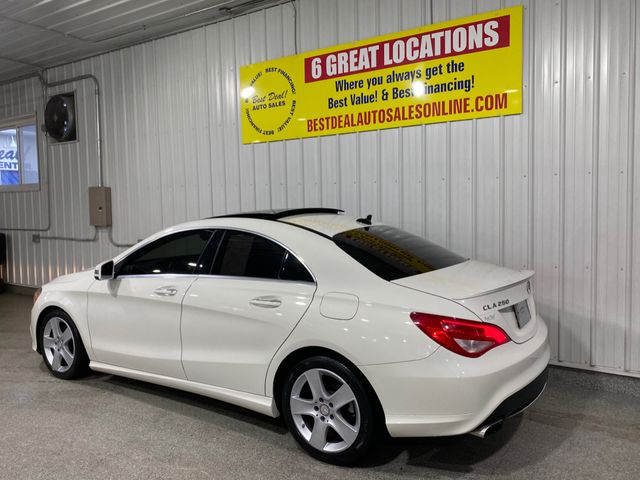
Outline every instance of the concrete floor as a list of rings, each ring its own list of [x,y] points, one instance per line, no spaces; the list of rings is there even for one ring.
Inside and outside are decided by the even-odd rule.
[[[206,398],[100,373],[79,381],[61,381],[50,376],[40,357],[31,351],[28,329],[31,298],[3,293],[0,300],[0,478],[5,479],[205,479],[326,479],[523,478],[638,479],[640,470],[640,380],[554,368],[546,391],[538,403],[523,415],[510,420],[500,432],[484,440],[468,436],[433,439],[392,440],[381,444],[363,466],[347,469],[324,464],[310,458],[299,449],[281,422]]]

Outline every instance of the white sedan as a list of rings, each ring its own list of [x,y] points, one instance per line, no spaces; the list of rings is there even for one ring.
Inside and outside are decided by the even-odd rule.
[[[389,433],[392,437],[470,434],[483,435],[532,403],[544,390],[550,353],[546,325],[536,313],[531,287],[532,272],[515,270],[464,258],[413,234],[365,219],[351,219],[335,209],[299,209],[234,215],[201,220],[172,227],[145,240],[94,270],[59,277],[37,292],[31,320],[32,344],[54,376],[64,379],[76,378],[90,369],[159,384],[219,399],[274,417],[282,414],[295,439],[314,457],[336,464],[352,464],[371,447],[377,433]]]

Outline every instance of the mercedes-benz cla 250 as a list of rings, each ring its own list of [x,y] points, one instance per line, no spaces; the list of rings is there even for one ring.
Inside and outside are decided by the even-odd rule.
[[[297,442],[314,457],[336,464],[353,463],[371,447],[378,431],[396,437],[453,435],[471,433],[479,435],[530,405],[545,388],[549,350],[546,324],[536,313],[531,285],[532,271],[518,271],[462,257],[424,239],[390,226],[344,216],[341,210],[319,208],[239,214],[186,223],[161,231],[92,270],[59,277],[37,292],[31,322],[33,344],[54,376],[64,379],[76,378],[90,369],[177,388],[232,403],[274,417],[281,414]]]

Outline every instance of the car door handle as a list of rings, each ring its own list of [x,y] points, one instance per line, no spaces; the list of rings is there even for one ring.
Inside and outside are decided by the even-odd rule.
[[[177,294],[178,290],[177,288],[169,286],[165,287],[161,287],[155,290],[154,291],[153,293],[159,296],[173,296]]]
[[[264,308],[275,308],[279,307],[282,303],[281,299],[277,297],[273,296],[264,296],[260,297],[257,297],[251,300],[249,303],[254,306]]]

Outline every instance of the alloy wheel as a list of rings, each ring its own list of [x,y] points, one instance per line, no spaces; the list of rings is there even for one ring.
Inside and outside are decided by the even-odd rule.
[[[357,439],[360,429],[361,418],[359,406],[354,392],[344,379],[330,370],[318,368],[314,368],[306,371],[297,378],[293,386],[289,400],[291,414],[297,430],[304,439],[312,446],[318,450],[329,453],[337,453],[348,449]]]
[[[52,370],[59,373],[63,373],[69,370],[73,363],[76,351],[73,333],[69,325],[63,318],[57,317],[52,317],[46,323],[43,330],[42,346],[47,360]]]

